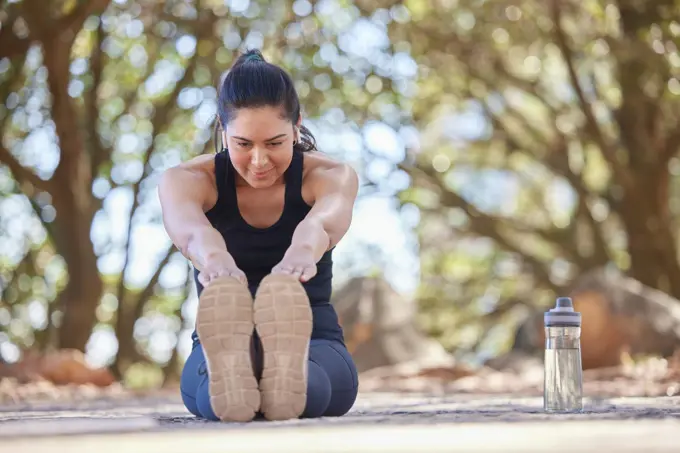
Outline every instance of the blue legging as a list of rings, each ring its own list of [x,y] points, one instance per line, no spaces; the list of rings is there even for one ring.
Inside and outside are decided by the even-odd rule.
[[[323,339],[311,339],[308,366],[307,403],[301,418],[314,418],[324,416],[342,416],[350,410],[356,399],[358,391],[358,382],[357,371],[349,353],[343,344],[339,341]],[[200,345],[196,343],[184,366],[180,383],[181,395],[185,406],[193,414],[202,418],[217,421],[218,417],[214,413],[210,403],[208,374],[203,349]],[[261,375],[261,347],[255,347],[256,365],[256,379]]]

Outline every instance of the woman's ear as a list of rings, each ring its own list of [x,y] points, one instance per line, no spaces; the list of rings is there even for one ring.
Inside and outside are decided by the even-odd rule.
[[[227,148],[227,137],[226,130],[222,129],[221,130],[222,144],[222,148]]]
[[[302,118],[301,114],[300,114],[296,123],[294,126],[294,141],[299,144],[301,136],[300,129]]]

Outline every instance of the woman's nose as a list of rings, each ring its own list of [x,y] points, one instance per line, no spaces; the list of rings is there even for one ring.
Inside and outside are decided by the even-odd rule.
[[[251,164],[256,167],[262,167],[268,164],[268,157],[266,153],[267,152],[262,151],[257,148],[256,147],[253,151],[251,158]]]

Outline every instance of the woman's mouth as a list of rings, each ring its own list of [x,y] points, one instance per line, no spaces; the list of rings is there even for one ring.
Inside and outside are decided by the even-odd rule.
[[[273,169],[274,168],[270,168],[270,169],[263,171],[255,171],[251,170],[252,175],[257,179],[262,179],[268,176]]]

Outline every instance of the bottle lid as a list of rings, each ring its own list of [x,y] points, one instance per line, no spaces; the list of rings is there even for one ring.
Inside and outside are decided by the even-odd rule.
[[[567,327],[572,326],[577,327],[581,327],[581,313],[574,311],[572,299],[568,297],[559,297],[556,301],[556,306],[544,314],[544,323],[546,327],[551,326],[563,326]]]

